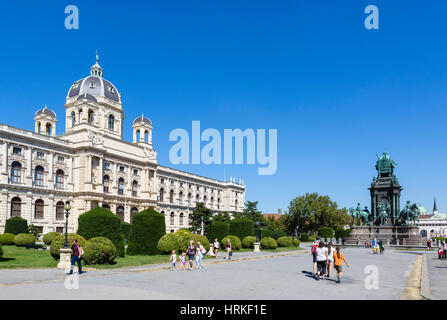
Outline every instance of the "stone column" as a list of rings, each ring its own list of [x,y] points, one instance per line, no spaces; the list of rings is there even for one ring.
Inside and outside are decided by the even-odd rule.
[[[54,154],[52,151],[49,155],[49,171],[48,182],[48,186],[52,188],[54,187]]]
[[[2,146],[2,152],[4,161],[3,162],[3,168],[2,172],[8,175],[8,143],[5,141]]]

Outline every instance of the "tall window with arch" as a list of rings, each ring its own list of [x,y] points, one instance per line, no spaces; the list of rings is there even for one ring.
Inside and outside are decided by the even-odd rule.
[[[110,179],[108,175],[104,175],[103,180],[103,192],[108,194],[109,190]]]
[[[56,172],[56,189],[63,190],[64,188],[64,171],[60,169],[59,168]]]
[[[179,222],[180,226],[183,226],[184,222],[184,215],[185,214],[181,213],[179,218]]]
[[[164,202],[164,190],[165,189],[161,188],[159,194],[159,200],[160,202]]]
[[[88,112],[88,123],[92,125],[94,124],[94,113],[93,111],[89,109]]]
[[[20,217],[21,215],[21,205],[22,203],[20,198],[18,197],[14,197],[11,201],[11,217]]]
[[[171,212],[170,217],[170,225],[173,226],[175,222],[175,216],[174,212]]]
[[[140,130],[137,130],[136,133],[136,141],[137,143],[140,142]]]
[[[118,206],[117,209],[117,213],[116,211],[117,216],[121,219],[121,222],[124,222],[124,207],[122,206]]]
[[[169,197],[170,203],[174,203],[174,192],[172,189],[170,192],[170,196]]]
[[[137,197],[138,183],[137,181],[133,181],[132,186],[132,195],[133,197]]]
[[[41,166],[36,166],[35,170],[34,179],[34,185],[37,186],[43,186],[44,184],[44,168]]]
[[[39,121],[38,126],[38,134],[41,134],[41,124]]]
[[[121,177],[118,181],[118,194],[120,195],[124,195],[124,179],[122,178]]]
[[[115,119],[113,115],[109,115],[108,120],[108,128],[110,131],[114,131],[114,129]]]
[[[34,216],[35,219],[43,219],[44,217],[44,201],[40,199],[39,199],[35,201]]]
[[[56,220],[63,220],[64,218],[64,202],[62,201],[58,201],[56,205]]]
[[[183,193],[181,190],[179,193],[179,202],[181,206],[183,203]]]
[[[21,183],[21,178],[22,168],[21,163],[15,161],[15,162],[12,163],[11,168],[11,179],[10,177],[11,183],[15,183],[17,184]]]
[[[145,131],[145,134],[144,139],[145,143],[149,143],[149,135],[148,131]]]
[[[48,123],[47,122],[46,129],[46,135],[51,136],[52,132],[52,125]]]
[[[76,122],[76,113],[73,111],[72,110],[71,117],[71,127],[73,128],[75,126]]]
[[[130,216],[131,223],[133,220],[134,215],[138,213],[138,208],[134,207],[131,209]]]

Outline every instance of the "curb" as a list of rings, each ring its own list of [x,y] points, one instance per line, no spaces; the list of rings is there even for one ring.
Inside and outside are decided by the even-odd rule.
[[[425,298],[431,300],[440,300],[432,295],[431,293],[430,286],[430,281],[429,277],[428,268],[427,256],[425,253],[423,256],[422,264],[421,285],[420,294]]]

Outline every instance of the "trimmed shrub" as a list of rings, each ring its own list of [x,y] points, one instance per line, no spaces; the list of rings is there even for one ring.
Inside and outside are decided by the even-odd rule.
[[[213,221],[210,226],[209,228],[209,232],[208,239],[213,242],[216,237],[219,241],[228,235],[229,235],[229,229],[230,225],[228,223],[217,221]]]
[[[239,250],[242,248],[242,244],[240,239],[236,236],[232,235],[229,235],[227,236],[221,240],[222,251],[223,250],[225,250],[228,238],[229,239],[230,239],[232,250]]]
[[[3,249],[1,245],[0,246],[0,262],[2,260],[3,256]]]
[[[132,225],[126,222],[121,222],[120,226],[121,232],[123,235],[125,240],[128,240],[129,238],[129,237],[131,226]]]
[[[166,234],[165,217],[163,214],[159,213],[153,208],[148,209],[134,215],[129,238],[127,252],[130,255],[154,255],[160,253],[160,250],[157,248],[159,240]]]
[[[78,229],[77,233],[87,240],[97,237],[104,237],[110,240],[115,246],[117,250],[117,254],[122,257],[125,255],[124,248],[124,237],[121,232],[121,219],[106,209],[99,207],[97,207],[79,216],[78,221]]]
[[[247,236],[253,236],[254,234],[254,222],[251,220],[247,218],[237,218],[239,219],[235,219],[231,220],[229,228],[229,233],[236,236],[240,239],[242,239]]]
[[[242,243],[243,248],[254,248],[254,244],[256,241],[256,237],[254,236],[245,236],[247,237],[243,238]]]
[[[5,234],[0,234],[0,245],[15,245],[14,239],[16,235],[9,233],[3,233]]]
[[[61,234],[57,233],[58,232],[50,232],[46,234],[45,234],[43,238],[43,242],[47,245],[51,245],[52,241]]]
[[[270,237],[266,237],[261,240],[261,247],[264,249],[276,249],[278,246],[277,242],[274,238]]]
[[[33,235],[29,233],[21,233],[23,234],[16,235],[14,239],[16,246],[23,247],[27,247],[32,246],[34,245],[36,241],[36,237]]]
[[[321,227],[318,231],[320,237],[325,239],[325,243],[327,240],[332,238],[334,234],[334,230],[332,228],[328,227]]]
[[[314,242],[316,239],[316,235],[310,235],[308,236],[309,240],[309,241]]]
[[[59,260],[60,258],[60,249],[63,248],[64,243],[65,239],[65,235],[61,234],[53,240],[51,245],[50,248],[50,253],[53,257],[54,259]],[[76,238],[78,243],[82,247],[84,247],[86,240],[81,236],[77,234],[73,234],[72,233],[68,234],[68,244],[71,249],[73,241]]]
[[[300,237],[300,241],[303,242],[309,242],[310,240],[309,235],[306,233],[302,234]]]
[[[269,229],[263,229],[262,232],[262,238],[267,237],[271,237],[272,233],[273,232]],[[258,233],[259,238],[261,236],[260,231],[261,230],[258,230],[259,234]]]
[[[200,242],[203,247],[208,251],[209,251],[210,247],[210,243],[206,237],[199,234],[191,234],[187,236],[183,236],[181,239],[181,248],[179,249],[186,251],[187,248],[189,244],[190,240],[193,240],[195,245],[197,245],[197,242]]]
[[[179,254],[181,250],[182,243],[184,242],[183,240],[183,236],[179,234],[175,233],[168,233],[163,236],[159,241],[157,247],[162,253],[167,254],[171,254],[172,250],[176,250],[177,254]]]
[[[113,242],[108,239],[104,237],[96,237],[90,239],[86,241],[85,245],[83,247],[85,254],[81,257],[86,263],[90,265],[95,264],[112,264],[117,254],[117,250]]]
[[[274,230],[271,235],[272,238],[276,240],[280,239],[279,238],[288,236],[286,232],[281,230]]]
[[[277,242],[278,246],[283,247],[292,247],[293,245],[293,238],[289,236],[284,236],[279,238],[278,237]]]
[[[6,220],[5,230],[4,233],[10,233],[16,235],[29,232],[28,227],[27,220],[20,217],[12,217]]]
[[[293,239],[293,246],[295,247],[299,247],[300,245],[300,241],[297,239]]]

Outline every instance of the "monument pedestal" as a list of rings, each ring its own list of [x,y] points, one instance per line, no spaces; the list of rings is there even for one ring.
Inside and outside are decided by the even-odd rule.
[[[68,248],[68,249],[61,248],[60,251],[60,260],[57,266],[58,269],[70,269],[71,265],[71,253],[72,253],[71,249]]]
[[[260,242],[255,242],[254,245],[254,252],[260,252]]]
[[[378,241],[383,241],[384,244],[395,245],[419,246],[421,239],[418,226],[413,225],[409,225],[405,226],[356,226],[352,227],[349,237],[345,240],[347,244],[363,244],[367,241],[371,241],[375,239]]]

